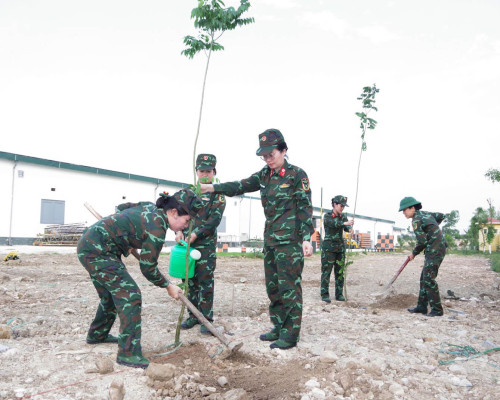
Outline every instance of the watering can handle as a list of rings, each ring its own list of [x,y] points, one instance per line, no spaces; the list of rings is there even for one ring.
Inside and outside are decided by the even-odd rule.
[[[187,242],[183,240],[180,240],[180,243],[187,247]]]

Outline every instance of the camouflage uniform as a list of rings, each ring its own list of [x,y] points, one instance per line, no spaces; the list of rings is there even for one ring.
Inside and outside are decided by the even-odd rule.
[[[343,236],[343,232],[349,232],[352,227],[343,224],[348,221],[346,214],[336,215],[332,212],[324,216],[323,222],[325,230],[325,235],[321,250],[321,289],[320,291],[322,299],[329,299],[329,286],[332,269],[334,269],[335,281],[335,296],[337,300],[342,299],[344,280],[344,275],[341,271],[345,261],[345,254],[346,248]],[[342,203],[342,199],[345,199],[344,204],[348,199],[342,196],[338,196],[333,199],[336,203]]]
[[[222,193],[230,197],[260,190],[261,200],[266,218],[264,237],[264,260],[266,288],[270,303],[269,307],[270,319],[274,327],[273,332],[279,333],[279,339],[295,344],[299,339],[302,313],[302,299],[301,276],[304,264],[304,257],[302,247],[302,241],[309,241],[313,232],[311,194],[308,177],[304,170],[290,164],[286,161],[278,173],[267,166],[244,180],[213,185],[215,193]],[[276,142],[276,136],[283,138],[278,130],[268,130],[259,136],[262,150],[264,142],[271,143]]]
[[[412,252],[415,257],[423,250],[425,251],[425,262],[420,279],[420,288],[417,308],[427,309],[427,304],[429,304],[432,310],[442,315],[443,309],[441,304],[438,285],[436,279],[440,265],[445,257],[447,246],[439,226],[445,217],[443,213],[434,213],[416,210],[412,220],[413,229],[416,236],[417,244]]]
[[[224,195],[217,195],[213,193],[200,195],[203,203],[203,207],[194,220],[194,227],[192,233],[197,234],[197,239],[190,245],[200,251],[202,257],[195,263],[195,272],[193,278],[188,280],[189,287],[188,298],[205,317],[208,321],[213,321],[214,278],[214,272],[216,265],[217,228],[221,221],[225,208],[226,204]],[[196,169],[204,170],[215,169],[216,163],[216,156],[209,154],[201,154],[197,156]],[[189,314],[190,318],[195,318],[191,311],[189,309]],[[183,232],[186,237],[189,230],[187,229]]]
[[[119,349],[118,354],[127,357],[141,354],[141,291],[126,269],[121,259],[122,254],[127,257],[131,248],[142,249],[140,256],[140,268],[143,275],[154,285],[165,288],[170,284],[157,268],[157,261],[163,246],[168,224],[167,217],[163,210],[157,208],[153,203],[142,202],[137,204],[129,203],[119,205],[117,213],[102,219],[88,229],[79,241],[77,249],[78,258],[88,272],[101,300],[95,317],[88,332],[88,337],[97,340],[104,340],[108,335],[118,313],[120,321]]]

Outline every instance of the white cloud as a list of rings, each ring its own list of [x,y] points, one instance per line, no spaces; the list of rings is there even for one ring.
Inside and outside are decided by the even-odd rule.
[[[375,44],[379,44],[397,40],[399,39],[398,36],[393,33],[386,28],[380,25],[373,25],[358,29],[357,32],[360,36],[368,39]]]
[[[297,1],[295,0],[259,0],[259,3],[278,9],[291,9],[300,7]]]
[[[334,13],[327,11],[321,12],[307,12],[303,14],[300,20],[304,25],[308,26],[312,26],[318,29],[330,32],[332,32],[339,37],[343,37],[346,36],[350,28],[349,23],[337,17]]]

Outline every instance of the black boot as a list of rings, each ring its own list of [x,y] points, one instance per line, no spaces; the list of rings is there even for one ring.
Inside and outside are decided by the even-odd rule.
[[[428,314],[426,315],[429,317],[443,316],[443,311],[430,310],[432,311]]]
[[[411,313],[416,313],[427,314],[427,309],[426,307],[419,306],[412,308],[408,308],[408,311]]]

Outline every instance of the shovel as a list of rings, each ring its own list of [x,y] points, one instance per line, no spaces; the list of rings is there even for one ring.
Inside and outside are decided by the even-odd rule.
[[[222,350],[223,354],[222,358],[227,358],[233,353],[239,350],[243,346],[243,342],[231,342],[213,326],[193,304],[185,297],[183,293],[178,293],[179,298],[204,326],[207,327],[210,332],[226,347],[226,351]]]
[[[384,295],[390,289],[392,285],[403,270],[409,262],[410,261],[410,257],[408,256],[404,263],[402,265],[393,277],[384,287],[380,293],[372,294],[372,296],[376,296],[376,297]]]

